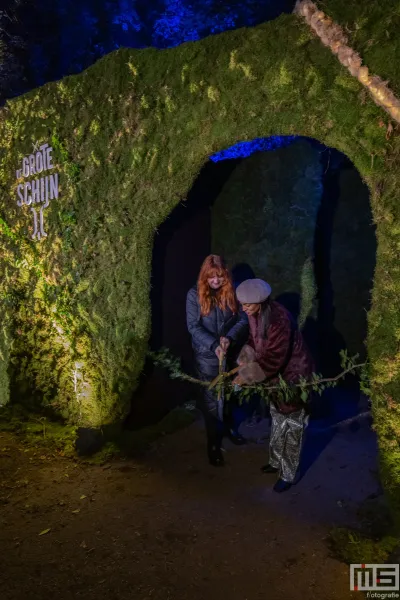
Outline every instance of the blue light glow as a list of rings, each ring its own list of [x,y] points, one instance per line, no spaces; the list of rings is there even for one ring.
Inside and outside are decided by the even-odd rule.
[[[137,12],[132,4],[129,0],[119,0],[117,9],[119,12],[115,13],[112,18],[112,24],[120,26],[124,32],[138,32],[141,30],[142,26],[140,19]]]
[[[210,160],[214,162],[230,159],[245,158],[256,152],[268,151],[272,151],[282,147],[286,147],[298,140],[300,136],[272,136],[267,138],[257,138],[251,141],[240,142],[228,148],[210,156]]]
[[[241,19],[238,10],[229,10],[219,7],[214,0],[204,0],[197,4],[187,4],[181,0],[166,0],[163,14],[155,20],[152,38],[152,45],[159,47],[173,47],[184,42],[199,40],[208,35],[222,32],[244,24],[249,25],[253,20],[251,12],[248,7]],[[246,9],[246,3],[242,2],[240,7]]]
[[[5,61],[15,66],[7,70],[8,76],[3,78],[0,87],[0,105],[2,91],[7,99],[43,84],[81,71],[106,54],[123,47],[139,48],[156,47],[161,49],[174,47],[186,42],[199,40],[211,35],[238,28],[249,27],[274,19],[284,13],[291,13],[296,0],[84,0],[43,0],[31,4],[32,11],[26,9],[24,2],[17,2],[16,19],[9,19],[0,10],[0,28],[10,42],[7,47],[8,56]],[[23,50],[21,54],[18,40],[23,40]]]

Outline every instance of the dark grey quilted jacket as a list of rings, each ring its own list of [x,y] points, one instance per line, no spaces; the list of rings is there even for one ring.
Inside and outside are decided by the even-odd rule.
[[[201,316],[200,311],[200,306],[196,286],[188,292],[186,306],[187,326],[192,339],[192,344],[195,355],[198,369],[207,371],[210,363],[218,364],[218,360],[215,354],[215,350],[219,344],[219,340],[221,336],[228,337],[231,341],[230,355],[238,354],[242,346],[246,343],[249,333],[247,316],[241,309],[238,314],[233,314],[230,309],[223,311],[217,307],[213,308],[208,316]]]

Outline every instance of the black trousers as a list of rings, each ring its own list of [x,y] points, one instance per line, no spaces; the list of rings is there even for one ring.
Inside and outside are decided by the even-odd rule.
[[[204,388],[198,403],[198,407],[203,415],[205,424],[207,439],[207,448],[209,453],[215,449],[219,450],[221,446],[222,440],[224,433],[224,423],[218,418],[217,393],[214,389],[210,390]],[[211,382],[219,373],[219,363],[212,361],[202,361],[196,364],[197,373],[200,380]]]
[[[232,395],[229,401],[224,403],[223,420],[222,422],[218,415],[217,392],[215,389],[209,390],[205,388],[199,401],[198,406],[203,415],[206,429],[208,452],[212,451],[213,448],[220,449],[223,437],[227,429],[236,430],[239,425],[235,411],[236,405],[234,398]],[[212,361],[202,361],[196,364],[198,378],[204,381],[212,381],[219,373],[219,363]]]

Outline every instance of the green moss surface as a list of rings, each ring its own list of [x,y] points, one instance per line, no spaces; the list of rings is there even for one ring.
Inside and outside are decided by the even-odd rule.
[[[339,528],[330,532],[329,540],[332,552],[335,557],[348,564],[381,564],[385,563],[392,552],[398,547],[399,539],[392,536],[386,536],[380,539],[374,539],[362,535],[357,532],[353,532],[344,528]]]
[[[1,327],[10,320],[13,334],[2,357],[10,356],[8,367],[15,399],[31,398],[78,425],[95,426],[119,420],[126,412],[144,360],[150,326],[149,294],[152,238],[157,227],[179,201],[184,199],[195,177],[210,154],[238,142],[264,136],[298,134],[315,138],[346,153],[368,183],[377,230],[378,250],[368,344],[372,367],[375,423],[379,436],[384,484],[397,502],[400,477],[400,416],[396,401],[400,396],[400,313],[398,300],[400,292],[400,231],[399,172],[400,140],[395,134],[388,140],[379,122],[387,116],[366,97],[362,88],[296,16],[288,15],[256,28],[233,31],[165,51],[122,49],[107,56],[83,73],[43,87],[8,103],[0,114],[1,320]],[[22,158],[32,150],[32,143],[53,141],[54,161],[60,173],[60,197],[45,210],[48,237],[37,243],[30,240],[31,214],[16,205],[15,174]],[[386,61],[396,60],[389,47]]]
[[[331,529],[328,538],[333,555],[348,564],[371,563],[379,564],[396,561],[395,555],[398,551],[400,540],[398,536],[393,535],[393,520],[385,497],[379,496],[375,498],[369,497],[360,504],[357,509],[358,523],[358,529],[349,529],[340,527]]]
[[[50,420],[44,416],[32,414],[20,405],[11,405],[0,411],[0,431],[6,431],[15,434],[15,439],[20,441],[24,447],[35,447],[59,454],[66,457],[71,458],[76,457],[75,445],[77,430],[76,426],[66,424],[60,420]]]

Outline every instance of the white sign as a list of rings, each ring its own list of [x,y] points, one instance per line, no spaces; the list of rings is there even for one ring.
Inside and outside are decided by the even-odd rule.
[[[355,591],[368,591],[367,597],[372,598],[376,597],[383,598],[400,598],[400,593],[387,593],[390,592],[399,592],[399,564],[350,564],[350,590]],[[372,594],[369,592],[381,592],[378,594]]]
[[[22,168],[16,171],[16,177],[18,181],[21,177],[30,178],[35,175],[36,178],[17,185],[17,205],[20,207],[24,205],[31,206],[34,220],[34,230],[32,238],[39,240],[48,235],[44,230],[43,210],[49,206],[49,201],[59,197],[59,188],[58,173],[53,173],[46,175],[41,175],[48,171],[54,169],[52,154],[53,148],[46,143],[40,146],[36,143],[31,154],[23,158],[22,163]],[[39,210],[39,220],[38,217],[37,210]],[[40,211],[39,209],[38,204],[40,204]]]

